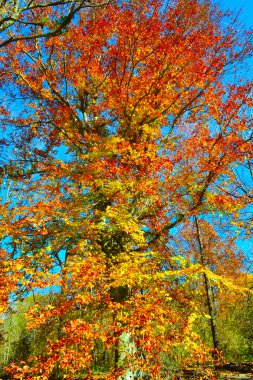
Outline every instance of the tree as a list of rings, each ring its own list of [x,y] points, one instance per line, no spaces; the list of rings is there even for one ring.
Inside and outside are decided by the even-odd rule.
[[[55,331],[52,325],[48,325],[44,330],[32,331],[26,330],[26,323],[25,314],[29,309],[32,306],[36,303],[47,305],[51,302],[55,302],[55,294],[50,294],[44,295],[34,294],[27,297],[21,302],[16,302],[14,312],[10,314],[8,319],[6,318],[1,328],[0,355],[2,359],[0,364],[7,365],[12,361],[28,360],[31,355],[41,354],[45,348],[46,339],[47,335],[54,335]]]
[[[5,254],[16,268],[18,279],[9,294],[18,298],[38,289],[58,288],[57,304],[36,304],[27,312],[28,328],[37,329],[52,323],[58,334],[48,341],[46,353],[10,367],[9,371],[18,378],[74,378],[86,375],[92,377],[95,347],[115,357],[106,378],[124,376],[126,368],[136,376],[159,378],[175,352],[183,347],[185,361],[203,363],[211,359],[211,350],[194,330],[194,322],[202,312],[197,301],[189,293],[189,285],[205,273],[216,281],[226,283],[223,274],[218,276],[199,262],[190,264],[173,250],[173,237],[180,227],[197,217],[207,220],[219,212],[236,217],[245,205],[237,202],[225,191],[234,180],[233,165],[239,165],[252,154],[252,138],[244,135],[250,129],[251,83],[228,80],[226,73],[251,53],[250,35],[239,36],[232,22],[228,31],[223,25],[225,16],[208,1],[182,0],[172,4],[148,0],[141,2],[117,2],[85,12],[60,35],[54,33],[47,39],[19,39],[5,58],[6,81],[3,85],[7,98],[20,109],[14,112],[7,104],[3,110],[2,125],[10,130],[10,136],[6,131],[4,143],[14,135],[12,159],[3,156],[5,176],[11,178],[22,198],[3,205]],[[122,336],[127,333],[133,349],[127,349],[122,360]],[[33,29],[27,26],[30,36]]]
[[[226,324],[222,317],[222,325],[218,318],[223,308],[226,311],[228,305],[235,305],[238,299],[245,303],[245,294],[243,295],[241,291],[238,292],[238,279],[242,278],[242,271],[245,270],[243,253],[237,247],[235,238],[230,231],[229,234],[224,231],[221,224],[214,220],[209,221],[202,219],[198,219],[196,216],[181,227],[178,232],[178,237],[174,237],[175,247],[182,255],[189,265],[199,263],[204,268],[202,282],[199,278],[195,280],[195,284],[192,280],[191,286],[193,293],[193,299],[199,303],[199,310],[202,310],[210,325],[209,332],[207,332],[206,323],[203,323],[201,334],[206,342],[212,341],[214,358],[216,358],[217,352],[221,349],[219,341],[223,333],[220,326]],[[229,282],[229,286],[221,287],[220,280],[225,279]],[[249,287],[241,282],[240,290]],[[223,292],[227,293],[226,302],[222,299],[224,298]],[[217,276],[212,278],[209,271]]]
[[[236,296],[228,290],[219,295],[219,302],[220,306],[218,311],[219,313],[217,320],[219,333],[220,333],[220,344],[224,353],[228,356],[230,360],[237,361],[252,361],[253,334],[251,322],[252,318],[252,293],[248,293],[246,297],[238,294]],[[240,273],[240,276],[238,276],[237,283],[246,287],[252,289],[252,274]]]

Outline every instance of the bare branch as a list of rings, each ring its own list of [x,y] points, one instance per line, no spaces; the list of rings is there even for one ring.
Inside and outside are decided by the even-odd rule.
[[[68,0],[58,1],[53,1],[45,3],[40,3],[36,4],[32,1],[28,2],[25,6],[21,7],[18,3],[16,4],[14,0],[6,9],[7,14],[4,18],[0,19],[0,32],[5,32],[6,30],[8,36],[0,42],[0,49],[10,44],[18,41],[51,37],[60,35],[65,28],[70,24],[77,13],[85,8],[95,8],[109,4],[110,0],[107,0],[101,3],[92,2],[89,0],[77,0],[79,1]],[[34,33],[15,33],[14,29],[16,25],[40,26],[42,29],[45,25],[46,21],[42,18],[31,21],[31,11],[34,10],[43,9],[46,15],[46,10],[61,6],[65,6],[69,4],[69,9],[64,12],[62,9],[63,15],[57,19],[54,19],[54,23],[55,27],[51,30]],[[1,5],[2,7],[6,5]]]

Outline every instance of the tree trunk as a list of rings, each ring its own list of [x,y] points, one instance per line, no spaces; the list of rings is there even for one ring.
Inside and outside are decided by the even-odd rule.
[[[213,344],[213,348],[214,350],[212,355],[215,360],[217,357],[217,352],[219,345],[216,326],[216,319],[214,307],[212,294],[212,290],[207,276],[205,272],[203,275],[206,297],[206,301],[210,318],[210,325]],[[195,221],[197,236],[197,241],[198,241],[200,257],[201,265],[206,266],[204,249],[201,238],[199,226],[198,221],[199,220],[195,217]]]

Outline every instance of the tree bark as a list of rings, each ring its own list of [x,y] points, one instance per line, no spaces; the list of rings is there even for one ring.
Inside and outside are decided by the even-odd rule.
[[[218,338],[216,326],[216,319],[214,307],[212,297],[212,290],[207,276],[205,272],[203,275],[204,280],[204,284],[206,296],[206,301],[210,318],[210,325],[213,344],[214,351],[213,352],[213,358],[216,359],[217,357],[217,351],[219,347],[219,343]],[[206,266],[205,253],[204,248],[201,237],[199,225],[197,217],[194,218],[196,227],[197,238],[199,249],[201,265]]]

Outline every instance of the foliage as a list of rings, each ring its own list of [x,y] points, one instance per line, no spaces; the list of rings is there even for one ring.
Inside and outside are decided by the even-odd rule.
[[[252,315],[252,301],[253,303],[252,294],[250,294],[246,297],[238,296],[236,297],[228,291],[221,294],[218,323],[218,328],[220,332],[220,342],[222,350],[226,353],[230,360],[237,361],[252,361],[253,355],[253,344]],[[240,276],[237,280],[240,284],[246,285],[252,290],[252,275],[245,274]]]
[[[11,49],[3,51],[0,64],[2,68],[1,91],[5,93],[6,100],[2,108],[2,167],[1,272],[4,288],[0,288],[1,312],[11,312],[22,302],[28,303],[30,294],[42,294],[39,302],[31,302],[25,314],[26,324],[25,337],[42,337],[43,344],[37,348],[29,342],[29,354],[27,359],[13,353],[16,363],[8,364],[6,371],[16,379],[91,378],[93,369],[107,371],[106,379],[122,378],[129,372],[136,377],[158,379],[172,366],[203,365],[217,359],[218,339],[205,338],[200,326],[209,326],[203,321],[210,320],[213,338],[220,330],[217,321],[222,319],[222,292],[249,294],[249,287],[236,281],[243,269],[243,258],[236,245],[237,230],[244,231],[243,214],[251,211],[249,193],[239,189],[235,171],[252,162],[252,142],[250,108],[252,104],[251,83],[233,72],[251,53],[250,33],[239,34],[235,23],[209,1],[187,0],[166,3],[157,0],[119,2],[87,8],[65,29],[60,6],[53,9],[45,38],[34,38],[34,26],[29,24],[25,28],[27,38],[16,37]],[[45,294],[58,293],[50,300]],[[71,7],[87,5],[73,2]],[[56,31],[60,22],[61,35]],[[223,338],[222,348],[227,347]]]

